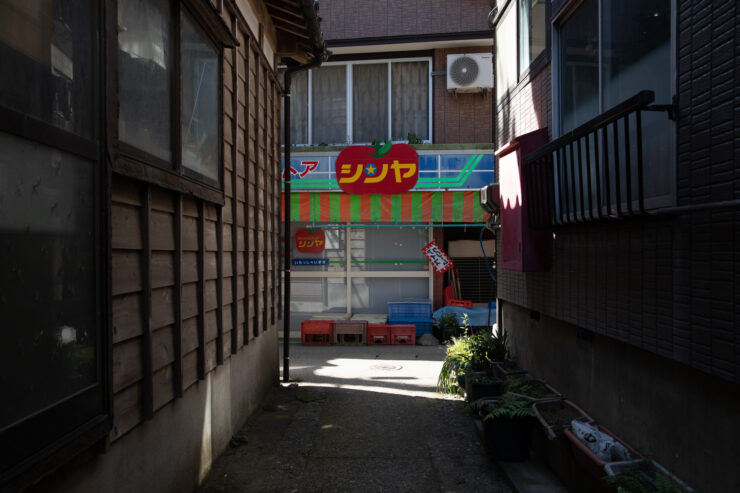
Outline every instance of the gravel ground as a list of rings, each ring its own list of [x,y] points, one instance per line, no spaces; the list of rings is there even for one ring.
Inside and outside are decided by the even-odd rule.
[[[308,347],[291,344],[291,384],[275,388],[262,406],[232,440],[232,444],[214,466],[199,492],[393,492],[511,492],[495,464],[483,452],[475,428],[460,399],[443,396],[435,392],[436,380],[444,355],[443,347],[349,346]]]

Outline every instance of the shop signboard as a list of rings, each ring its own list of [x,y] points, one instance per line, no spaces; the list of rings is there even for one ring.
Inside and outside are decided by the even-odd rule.
[[[373,147],[369,146],[350,146],[341,151],[336,160],[335,167],[336,178],[339,186],[346,193],[355,195],[370,194],[381,194],[392,195],[406,192],[416,185],[419,173],[419,157],[414,148],[407,144],[393,144],[389,140],[385,145],[377,144]]]
[[[422,249],[424,254],[432,265],[436,273],[441,274],[453,267],[453,264],[451,260],[436,243],[436,241],[432,241]]]
[[[295,235],[296,248],[302,253],[318,254],[323,252],[325,247],[325,232],[320,229],[314,229],[302,228],[297,231]]]

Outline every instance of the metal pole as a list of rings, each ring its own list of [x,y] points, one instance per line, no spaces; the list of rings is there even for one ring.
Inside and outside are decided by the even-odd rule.
[[[290,292],[291,284],[290,280],[291,250],[290,211],[291,175],[290,161],[291,157],[290,148],[291,142],[290,138],[291,74],[291,69],[286,69],[284,76],[284,121],[283,125],[284,135],[284,190],[283,194],[284,200],[284,239],[283,243],[284,253],[284,276],[283,287],[284,291],[283,310],[283,322],[284,326],[283,335],[283,381],[287,383],[289,379],[290,345]]]

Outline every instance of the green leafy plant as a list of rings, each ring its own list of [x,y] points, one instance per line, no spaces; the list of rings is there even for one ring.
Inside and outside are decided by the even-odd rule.
[[[408,144],[412,145],[416,145],[424,143],[423,142],[423,140],[414,133],[408,133],[407,137],[408,139]]]
[[[484,421],[498,418],[509,419],[527,417],[534,417],[534,412],[532,408],[532,402],[523,397],[510,394],[505,394],[495,400],[481,400],[470,404],[470,408],[476,411],[483,416]]]
[[[439,319],[438,323],[441,334],[441,339],[445,340],[449,337],[459,337],[464,333],[464,329],[459,323],[455,314],[453,313],[444,313]]]
[[[502,327],[498,327],[492,336],[492,347],[490,357],[492,361],[503,362],[510,359],[508,332]]]
[[[621,493],[681,493],[686,490],[677,485],[669,478],[657,471],[653,477],[650,471],[640,467],[635,467],[613,476],[607,476],[605,479],[608,484],[613,487],[618,488]]]
[[[456,393],[458,387],[457,382],[457,376],[465,373],[470,370],[469,353],[469,338],[466,336],[457,338],[453,337],[446,350],[447,355],[444,361],[438,378],[437,389],[439,392],[451,394]]]
[[[504,383],[504,389],[508,392],[512,392],[530,397],[535,399],[554,398],[559,396],[546,386],[544,382],[527,376],[527,377],[515,379],[507,379]]]

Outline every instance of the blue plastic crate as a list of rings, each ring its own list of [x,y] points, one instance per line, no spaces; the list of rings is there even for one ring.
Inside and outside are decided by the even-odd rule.
[[[424,317],[425,318],[397,318],[389,319],[389,325],[414,325],[416,328],[416,332],[417,338],[425,334],[432,334],[432,329],[433,319]]]
[[[425,299],[406,299],[402,300],[388,300],[388,318],[400,318],[407,319],[412,318],[416,319],[423,318],[430,318],[432,313],[432,304],[431,300]]]

